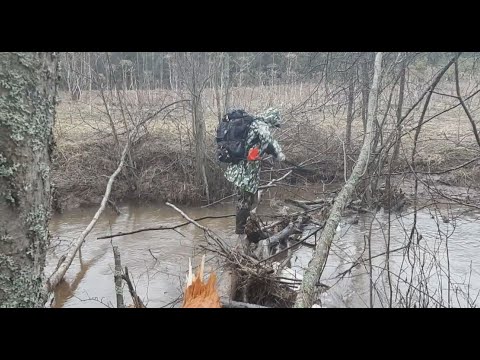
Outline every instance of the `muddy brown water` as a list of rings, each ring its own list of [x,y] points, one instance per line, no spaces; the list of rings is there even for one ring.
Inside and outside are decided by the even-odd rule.
[[[193,258],[195,266],[201,253],[197,245],[206,244],[203,231],[190,224],[176,230],[149,231],[110,239],[96,239],[100,236],[162,225],[168,226],[186,221],[178,213],[165,205],[145,204],[126,204],[118,207],[122,214],[118,215],[109,210],[104,213],[82,247],[81,252],[75,259],[67,273],[66,280],[57,288],[55,307],[115,307],[115,290],[113,278],[114,262],[112,244],[119,247],[123,266],[127,266],[140,296],[148,307],[164,307],[179,306],[178,300],[182,293],[189,258]],[[440,214],[434,210],[424,209],[417,214],[417,226],[422,238],[418,244],[423,265],[422,272],[415,270],[412,274],[410,262],[416,261],[417,268],[419,259],[411,254],[407,259],[403,250],[390,254],[390,280],[392,287],[393,304],[405,304],[406,299],[410,298],[425,306],[448,305],[448,276],[451,280],[450,291],[450,305],[456,307],[474,306],[480,287],[480,225],[478,213],[462,214],[460,209],[442,209]],[[370,230],[372,215],[354,215],[345,217],[341,222],[322,277],[320,289],[330,288],[319,295],[319,303],[324,307],[370,307],[370,298],[374,307],[388,306],[390,288],[385,256],[386,242],[388,231],[388,214],[380,211],[373,222],[371,239],[372,273],[370,278],[368,261],[355,267],[342,278],[338,275],[351,267],[353,261],[368,256],[367,238]],[[53,216],[50,226],[53,241],[46,268],[47,275],[54,269],[59,257],[68,250],[70,242],[77,237],[90,221],[97,208],[71,210]],[[414,215],[407,212],[401,216],[391,214],[390,249],[400,248],[408,242]],[[200,221],[232,244],[236,241],[234,217],[215,219],[207,219]],[[209,208],[181,207],[191,218],[234,214],[234,203],[224,203]],[[312,254],[311,248],[301,247],[293,256],[292,270],[300,277]],[[124,292],[127,305],[132,302],[126,288]],[[448,222],[442,221],[442,216],[450,218]],[[264,207],[259,213],[270,211]],[[207,266],[207,271],[213,270],[213,266]],[[407,283],[413,283],[409,291]]]

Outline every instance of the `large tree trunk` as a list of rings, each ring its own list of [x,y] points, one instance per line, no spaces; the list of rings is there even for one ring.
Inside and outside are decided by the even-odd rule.
[[[312,307],[314,301],[316,285],[320,277],[326,262],[331,244],[334,237],[344,208],[348,203],[354,190],[356,185],[363,175],[368,165],[371,149],[372,141],[374,137],[374,119],[376,115],[379,79],[381,70],[382,53],[377,53],[375,60],[374,76],[368,103],[367,127],[362,148],[357,162],[350,177],[336,198],[321,236],[316,246],[311,260],[305,273],[300,290],[294,307]]]
[[[51,196],[50,171],[56,96],[57,88],[57,57],[54,53],[42,52],[32,53],[0,53],[0,307],[35,307],[42,306],[45,298],[42,289],[44,264],[49,240],[48,224],[50,216]]]

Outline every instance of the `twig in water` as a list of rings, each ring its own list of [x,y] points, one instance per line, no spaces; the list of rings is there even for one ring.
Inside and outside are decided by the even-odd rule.
[[[154,256],[151,250],[152,249],[148,249],[153,258],[157,261],[158,261],[157,257]]]
[[[263,193],[263,189],[274,186],[274,183],[278,182],[282,180],[292,173],[292,170],[290,170],[281,177],[280,178],[271,180],[268,184],[261,187],[262,189],[259,190],[257,196],[257,203],[254,209],[251,210],[251,213],[256,213],[257,208],[261,201],[261,197]]]
[[[99,237],[96,238],[98,239],[105,239],[134,234],[146,231],[167,230],[175,230],[175,229],[180,227],[185,226],[191,223],[189,220],[188,222],[187,222],[172,226],[162,226],[146,228],[136,230],[129,232],[120,232],[116,234]],[[232,217],[237,216],[234,214],[229,214],[231,215],[215,216],[207,216],[195,219],[194,220],[194,221],[198,221],[206,219],[214,219]],[[180,235],[184,236],[183,234],[179,233]]]
[[[209,229],[208,228],[203,226],[197,222],[198,221],[192,219],[181,210],[174,205],[170,203],[166,203],[167,206],[171,207],[178,212],[187,220],[199,228],[205,231],[206,235],[207,234],[219,245],[222,250],[226,252],[226,247],[223,241]]]

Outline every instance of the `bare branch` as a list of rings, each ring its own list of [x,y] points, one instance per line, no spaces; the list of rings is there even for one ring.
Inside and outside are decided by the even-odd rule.
[[[172,226],[162,226],[145,228],[136,230],[129,232],[120,232],[116,234],[112,235],[108,235],[100,237],[97,237],[97,239],[107,239],[122,236],[134,234],[147,231],[168,230],[174,230],[180,227],[182,227],[190,224],[192,222],[189,222],[191,221],[187,222]],[[196,221],[200,221],[206,219],[215,219],[232,217],[237,216],[234,214],[229,214],[231,215],[215,216],[207,216],[195,219],[193,220]]]
[[[476,124],[470,112],[461,95],[459,81],[458,60],[458,56],[455,60],[454,66],[455,70],[455,76],[456,90],[458,98],[471,124],[474,136],[475,136],[476,141],[480,148],[480,139],[476,125]]]
[[[63,278],[73,260],[78,250],[84,241],[86,237],[94,227],[105,208],[112,188],[113,183],[116,177],[120,172],[124,164],[125,158],[131,141],[127,141],[121,156],[120,162],[115,172],[111,175],[107,184],[106,190],[100,206],[93,218],[85,230],[81,233],[72,249],[66,256],[65,260],[49,278],[44,287],[47,293],[52,291]]]

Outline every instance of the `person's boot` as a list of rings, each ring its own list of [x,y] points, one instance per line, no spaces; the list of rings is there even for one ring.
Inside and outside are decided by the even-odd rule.
[[[247,255],[250,255],[251,253],[251,244],[246,235],[245,234],[241,234],[239,235],[238,236],[238,241],[237,243],[238,249],[242,249],[243,253]]]
[[[247,220],[248,217],[250,213],[249,209],[241,209],[237,211],[236,220],[236,229],[235,233],[238,234],[244,234],[245,232],[245,227]]]

